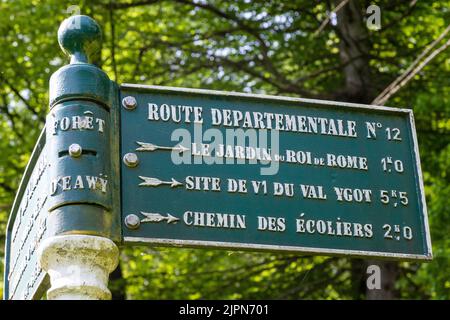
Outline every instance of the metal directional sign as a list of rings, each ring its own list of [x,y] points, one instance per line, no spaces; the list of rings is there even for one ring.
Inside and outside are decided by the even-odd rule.
[[[46,292],[49,299],[65,297],[65,290],[82,292],[87,284],[76,272],[89,269],[89,258],[77,256],[87,252],[89,257],[103,255],[108,262],[103,271],[112,272],[118,255],[115,243],[206,247],[379,257],[407,260],[430,260],[432,256],[423,184],[412,110],[325,101],[153,86],[124,85],[120,87],[95,65],[89,63],[101,47],[101,31],[97,23],[87,16],[77,15],[65,20],[58,31],[58,42],[71,61],[51,75],[49,86],[49,108],[44,129],[36,145],[24,174],[12,208],[7,228],[5,258],[4,299],[39,299],[50,285],[45,270],[51,274],[51,288]],[[105,248],[81,250],[75,244],[98,246],[99,239],[85,236],[103,237]],[[97,287],[98,293],[88,297],[109,298],[110,291]],[[82,264],[66,274],[57,268],[76,263]],[[67,245],[68,238],[75,246]]]
[[[50,165],[47,157],[45,139],[45,131],[43,131],[33,152],[29,163],[26,169],[13,205],[12,211],[9,219],[6,242],[5,265],[5,277],[4,281],[5,289],[5,299],[31,299],[40,298],[43,292],[48,286],[48,279],[38,263],[37,254],[37,247],[48,234],[47,219],[49,189],[48,169]]]
[[[413,259],[431,259],[431,249],[421,171],[412,110],[322,101],[150,86],[124,85],[120,89],[120,123],[122,231],[125,243],[146,243],[161,245],[292,251],[309,253]]]

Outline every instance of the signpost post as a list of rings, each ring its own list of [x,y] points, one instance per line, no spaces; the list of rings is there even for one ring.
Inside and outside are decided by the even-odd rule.
[[[50,80],[50,108],[47,118],[44,132],[40,139],[21,183],[9,222],[6,248],[5,299],[38,299],[42,288],[48,289],[42,279],[45,273],[49,274],[50,288],[47,292],[47,299],[109,299],[111,295],[107,287],[108,276],[118,264],[118,248],[112,240],[120,242],[120,231],[117,221],[119,210],[116,204],[118,191],[112,173],[117,164],[111,154],[114,150],[114,114],[117,89],[104,72],[89,62],[91,57],[100,48],[101,32],[97,22],[86,16],[74,16],[65,20],[58,31],[58,39],[61,47],[71,58],[70,64],[63,67],[53,74]]]
[[[45,128],[36,146],[19,188],[8,223],[5,266],[5,299],[39,299],[46,289],[48,299],[108,299],[107,278],[118,263],[118,245],[146,244],[155,245],[278,251],[409,260],[430,260],[432,255],[419,155],[412,110],[292,98],[166,87],[115,84],[98,68],[90,63],[90,57],[100,46],[100,27],[87,16],[74,16],[63,22],[58,33],[59,44],[71,58],[71,63],[56,72],[50,80],[50,107]]]

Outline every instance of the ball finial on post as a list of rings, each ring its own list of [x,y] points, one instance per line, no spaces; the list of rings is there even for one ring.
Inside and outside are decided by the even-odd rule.
[[[98,25],[96,21],[89,17],[84,15],[76,15],[68,18],[62,22],[58,31],[58,41],[63,51],[72,58],[71,59],[70,64],[79,63],[90,63],[93,55],[101,49],[102,34],[100,26]]]

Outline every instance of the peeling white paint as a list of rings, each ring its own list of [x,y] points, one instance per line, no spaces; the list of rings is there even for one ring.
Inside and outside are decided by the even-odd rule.
[[[106,300],[111,299],[111,293],[107,287],[109,275],[118,265],[119,249],[111,239],[96,236],[80,235],[63,235],[49,238],[42,242],[38,250],[39,262],[41,266],[50,276],[51,287],[47,292],[47,300]]]

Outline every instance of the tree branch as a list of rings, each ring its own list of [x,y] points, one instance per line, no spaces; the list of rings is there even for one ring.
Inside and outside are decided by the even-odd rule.
[[[13,86],[7,79],[7,78],[0,73],[0,78],[14,93],[25,105],[32,113],[40,119],[40,121],[44,121],[46,119],[40,115],[31,105],[28,100],[23,97],[18,89]]]
[[[428,53],[437,44],[450,32],[450,24],[441,34],[438,38],[429,45],[414,61],[408,68],[405,72],[396,79],[381,93],[372,101],[372,104],[383,104],[393,95],[397,92],[403,87],[419,72],[433,59],[440,53],[450,46],[450,39],[448,40],[442,45],[431,53],[423,62],[419,64],[419,63]]]
[[[348,0],[342,0],[336,7],[333,11],[332,10],[328,16],[327,14],[327,16],[319,27],[314,33],[313,36],[316,37],[320,34],[320,33],[330,21],[332,15],[337,13],[343,7],[350,1]]]
[[[126,9],[134,7],[144,6],[156,3],[161,2],[160,0],[147,0],[143,1],[139,1],[128,3],[117,3],[113,1],[110,2],[110,8],[117,10]]]

